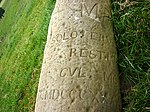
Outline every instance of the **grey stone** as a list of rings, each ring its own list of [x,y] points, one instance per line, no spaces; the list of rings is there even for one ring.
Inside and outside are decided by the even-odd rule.
[[[45,49],[43,63],[39,83],[37,97],[36,99],[35,112],[121,112],[120,92],[118,76],[118,72],[116,60],[117,60],[117,55],[112,23],[111,19],[110,4],[109,0],[57,0],[50,22],[48,35]]]

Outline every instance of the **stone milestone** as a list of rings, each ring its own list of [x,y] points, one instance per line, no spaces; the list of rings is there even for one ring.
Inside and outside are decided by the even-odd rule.
[[[117,56],[116,47],[114,38],[112,22],[111,20],[110,1],[108,0],[57,0],[50,22],[48,35],[44,55],[43,63],[40,78],[37,95],[35,108],[35,112],[120,112],[121,105],[120,100],[120,90],[119,85],[117,63],[116,64]]]

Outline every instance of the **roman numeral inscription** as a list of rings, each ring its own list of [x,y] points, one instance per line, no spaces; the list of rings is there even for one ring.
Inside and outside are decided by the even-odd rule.
[[[95,3],[91,8],[90,10],[85,3],[82,3],[81,6],[81,16],[82,18],[84,14],[88,14],[86,15],[91,16],[91,13],[94,12],[95,16],[95,18],[98,18],[98,10],[99,6],[98,8],[98,3]]]
[[[66,5],[66,8],[62,7],[59,5],[58,5],[56,14],[64,12],[69,9],[71,14],[73,12],[78,12],[78,15],[79,13],[81,17],[90,17],[95,19],[99,19],[97,20],[101,21],[101,19],[108,18],[110,18],[110,9],[108,8],[108,4],[104,3],[103,5],[99,3],[97,3],[87,4],[86,1],[80,1],[82,0],[78,1],[72,5],[71,6],[72,2],[73,1],[70,1],[66,2],[68,1],[63,1],[62,3],[65,7]],[[100,2],[104,2],[106,1],[102,1]],[[106,10],[103,10],[104,9]]]
[[[101,98],[102,98],[101,95],[103,94],[102,91],[97,91],[95,95],[94,92],[90,90],[86,91],[88,90],[81,89],[77,89],[75,88],[73,89],[67,89],[69,90],[65,89],[60,90],[58,89],[54,89],[48,90],[42,91],[44,90],[39,90],[40,92],[40,96],[41,100],[55,100],[53,101],[60,99],[68,99],[72,100],[76,99],[85,100],[88,96],[86,95],[89,95],[92,99],[91,98],[91,103],[94,102],[98,103],[102,103],[101,100],[103,99],[99,99],[97,96],[100,95]]]
[[[110,14],[110,10],[107,6],[106,4],[100,5],[102,4],[96,3],[90,6],[83,2],[82,4],[81,2],[81,17],[86,16],[86,15],[90,17],[91,15],[92,17],[94,13],[95,17],[94,15],[95,19],[99,18],[97,19],[101,20],[101,18],[106,17],[107,18],[108,17],[109,19]],[[101,10],[104,9],[106,10]]]
[[[44,90],[39,90],[40,92],[40,96],[41,100],[51,100],[66,99],[71,99],[72,100],[77,98],[78,99],[83,99],[83,94],[84,90],[80,89],[81,90],[77,89],[72,89],[68,90],[64,89],[61,90],[57,89],[50,89],[52,90],[48,90],[42,91]]]

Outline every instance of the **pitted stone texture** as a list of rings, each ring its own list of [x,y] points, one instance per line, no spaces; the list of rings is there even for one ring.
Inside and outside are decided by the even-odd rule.
[[[109,0],[58,0],[54,9],[49,27],[47,42],[44,54],[44,58],[40,78],[35,108],[35,112],[120,112],[120,96],[118,74],[116,59],[117,59],[117,55],[112,25],[111,21],[110,6]]]

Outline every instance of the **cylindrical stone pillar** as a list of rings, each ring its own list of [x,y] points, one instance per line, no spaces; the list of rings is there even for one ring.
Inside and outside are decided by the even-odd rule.
[[[49,27],[49,31],[45,50],[44,54],[44,58],[40,78],[38,89],[37,97],[36,101],[35,112],[120,112],[121,103],[120,102],[120,96],[118,75],[117,62],[116,64],[117,55],[111,19],[110,4],[110,0],[57,0],[51,19]]]

